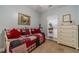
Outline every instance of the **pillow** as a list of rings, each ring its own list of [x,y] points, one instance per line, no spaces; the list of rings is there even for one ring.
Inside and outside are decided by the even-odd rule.
[[[31,34],[30,29],[26,29],[26,36],[32,35]]]
[[[26,32],[22,32],[21,35],[26,35]]]
[[[31,33],[34,34],[35,34],[35,29],[33,28],[31,28]]]
[[[8,38],[10,39],[19,38],[21,36],[21,32],[13,28],[13,29],[9,31]]]
[[[22,35],[26,35],[26,30],[22,28],[21,30],[20,28],[21,34]]]
[[[31,32],[33,34],[38,33],[42,33],[41,32],[39,28],[35,28],[33,29],[32,27]]]
[[[40,29],[39,28],[35,28],[35,33],[41,33]]]

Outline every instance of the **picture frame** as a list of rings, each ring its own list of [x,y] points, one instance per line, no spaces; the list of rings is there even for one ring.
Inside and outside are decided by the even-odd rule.
[[[63,15],[63,22],[71,22],[69,23],[73,22],[71,20],[71,14],[65,14],[67,15]]]
[[[30,16],[20,13],[18,13],[18,25],[30,25],[31,21]]]

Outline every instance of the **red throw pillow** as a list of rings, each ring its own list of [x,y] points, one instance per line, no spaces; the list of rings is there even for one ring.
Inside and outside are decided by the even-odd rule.
[[[9,39],[18,38],[21,36],[21,32],[17,31],[19,30],[13,29],[12,29],[9,34],[9,38],[8,36]]]
[[[35,29],[33,27],[31,30],[32,35],[33,34],[35,34]]]
[[[26,35],[26,30],[22,28],[21,30],[20,28],[21,34],[22,35]]]
[[[35,28],[35,33],[40,33],[41,32],[39,28]]]
[[[39,33],[41,32],[39,28],[35,28],[30,30],[32,31],[31,32],[32,34]]]
[[[31,33],[29,29],[26,29],[26,36],[32,35],[31,34]]]

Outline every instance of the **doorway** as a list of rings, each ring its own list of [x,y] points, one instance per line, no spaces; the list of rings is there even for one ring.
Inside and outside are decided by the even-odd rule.
[[[47,38],[49,39],[55,40],[55,42],[57,38],[57,34],[58,24],[58,20],[57,16],[50,16],[48,17],[47,18]],[[52,38],[53,38],[54,39],[52,39]]]

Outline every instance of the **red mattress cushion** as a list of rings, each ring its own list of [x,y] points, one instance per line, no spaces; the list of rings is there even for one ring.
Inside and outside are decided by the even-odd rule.
[[[31,40],[27,38],[28,39],[25,39],[26,46],[27,48],[36,42],[34,41],[36,40]]]

